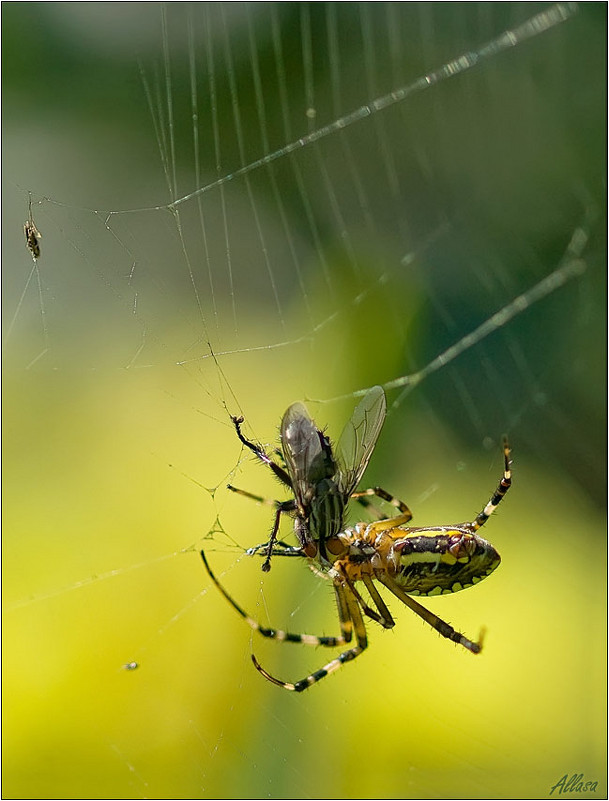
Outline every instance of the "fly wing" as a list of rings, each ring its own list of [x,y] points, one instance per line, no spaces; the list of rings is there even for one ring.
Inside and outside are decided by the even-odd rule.
[[[343,430],[336,448],[337,458],[340,466],[339,481],[339,487],[345,498],[351,495],[361,478],[370,459],[380,433],[386,414],[386,399],[383,389],[378,385],[369,390],[355,409],[351,418]]]
[[[296,500],[301,508],[309,505],[317,484],[324,478],[333,476],[336,471],[336,466],[329,441],[317,427],[303,404],[298,402],[291,405],[284,414],[280,428],[282,447],[284,457]]]

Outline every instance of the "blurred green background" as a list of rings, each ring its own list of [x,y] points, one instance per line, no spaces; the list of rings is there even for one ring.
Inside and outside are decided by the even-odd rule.
[[[591,798],[606,795],[605,359],[604,128],[606,6],[590,2],[555,26],[389,107],[174,207],[167,205],[405,85],[554,7],[546,4],[288,3],[282,4],[12,3],[3,5],[4,575],[4,797],[429,798],[546,797],[565,773],[600,783]],[[227,482],[275,498],[281,488],[240,449],[228,415],[245,414],[246,433],[273,447],[282,413],[294,399],[349,396],[341,402],[310,404],[311,413],[336,438],[357,401],[351,392],[416,372],[558,267],[575,229],[586,226],[585,271],[435,372],[406,396],[390,392],[391,409],[363,484],[379,484],[409,503],[418,526],[473,519],[501,476],[500,438],[507,431],[514,448],[514,488],[484,532],[503,556],[499,571],[473,591],[431,600],[427,606],[472,638],[486,625],[486,647],[480,658],[456,649],[391,600],[395,630],[369,625],[370,648],[360,659],[300,696],[265,683],[250,664],[252,648],[268,671],[297,681],[327,661],[329,652],[257,640],[210,583],[197,554],[202,546],[236,600],[272,626],[311,633],[338,633],[331,588],[300,564],[275,563],[268,577],[242,551],[266,539],[270,510],[228,493]],[[43,256],[35,267],[22,240],[30,193]]]

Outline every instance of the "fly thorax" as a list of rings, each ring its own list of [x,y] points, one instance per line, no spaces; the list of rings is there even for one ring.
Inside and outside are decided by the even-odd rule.
[[[316,485],[311,503],[309,519],[309,529],[311,537],[315,540],[326,540],[337,535],[342,528],[345,504],[341,493],[335,482],[331,479],[324,479]]]

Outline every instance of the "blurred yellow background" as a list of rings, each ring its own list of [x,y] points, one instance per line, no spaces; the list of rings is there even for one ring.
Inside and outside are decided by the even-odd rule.
[[[7,452],[4,589],[5,785],[9,795],[83,797],[322,797],[524,797],[534,788],[544,796],[564,773],[583,772],[588,780],[603,781],[605,583],[601,517],[572,484],[534,459],[514,440],[514,488],[484,531],[503,556],[498,572],[470,591],[427,601],[428,607],[473,638],[486,625],[486,648],[478,658],[443,640],[393,599],[388,600],[398,625],[389,633],[369,623],[370,648],[356,661],[302,695],[287,694],[261,679],[249,661],[252,648],[267,669],[288,680],[297,680],[326,662],[328,652],[257,640],[211,585],[196,550],[201,547],[238,601],[267,624],[312,633],[337,633],[338,627],[331,589],[299,563],[276,561],[268,577],[229,543],[236,540],[243,548],[265,539],[271,511],[225,491],[226,477],[255,492],[278,492],[265,470],[247,459],[232,478],[241,450],[225,419],[208,421],[196,412],[196,389],[178,401],[151,389],[147,372],[93,378],[86,392],[63,379],[59,395],[56,376],[27,375],[4,401],[10,432]],[[486,501],[500,474],[500,450],[483,456],[459,452],[449,433],[416,417],[405,422],[407,448],[392,447],[390,418],[364,483],[378,482],[408,500],[419,526],[471,519]],[[272,436],[275,427],[268,401],[248,403],[247,414]],[[134,672],[120,668],[133,659],[141,664]]]

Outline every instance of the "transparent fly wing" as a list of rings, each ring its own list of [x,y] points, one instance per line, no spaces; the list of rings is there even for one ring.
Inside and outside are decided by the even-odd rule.
[[[340,467],[339,484],[341,491],[346,498],[352,493],[362,477],[373,451],[383,425],[386,413],[386,398],[383,390],[379,385],[370,389],[355,409],[351,418],[343,430],[336,448],[337,459]]]
[[[292,483],[294,494],[299,506],[306,506],[310,503],[315,487],[322,479],[332,477],[337,469],[329,441],[316,426],[303,403],[294,403],[287,410],[282,419],[280,430],[283,454]]]

